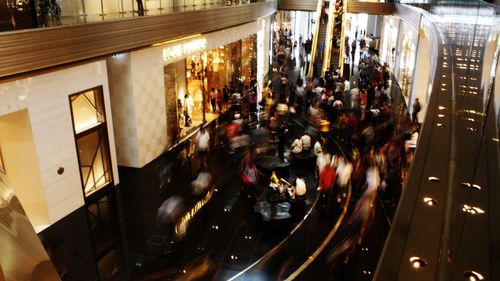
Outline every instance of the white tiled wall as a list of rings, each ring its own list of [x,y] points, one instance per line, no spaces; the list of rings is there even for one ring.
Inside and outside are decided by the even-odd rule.
[[[137,129],[135,107],[135,102],[133,88],[130,58],[130,54],[126,53],[115,56],[107,59],[108,72],[110,92],[110,96],[113,104],[112,110],[114,130],[117,154],[118,165],[132,167],[140,167],[139,144],[137,134]]]
[[[70,111],[69,95],[102,85],[103,91],[108,128],[111,159],[115,184],[119,183],[112,120],[111,107],[109,95],[106,65],[105,61],[98,61],[49,73],[0,84],[0,116],[23,109],[28,109],[36,148],[48,212],[50,222],[53,223],[64,217],[78,208],[84,205],[84,201]],[[64,167],[65,173],[59,176],[56,171],[60,167]]]
[[[161,57],[153,56],[153,50],[149,49],[143,50],[131,53],[131,63],[133,87],[134,91],[136,120],[138,136],[140,157],[140,168],[150,162],[163,153],[167,145],[166,128],[166,115],[163,64],[161,62]]]
[[[151,54],[152,48],[108,58],[111,97],[113,101],[113,114],[115,121],[115,134],[117,145],[118,165],[140,168],[150,162],[163,153],[167,144],[166,131],[166,114],[163,75],[163,65],[160,57]]]

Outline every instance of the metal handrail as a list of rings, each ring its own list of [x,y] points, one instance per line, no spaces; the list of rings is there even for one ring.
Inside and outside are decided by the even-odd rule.
[[[316,13],[317,13],[315,30],[315,34],[313,38],[311,53],[311,60],[309,66],[307,75],[308,77],[312,77],[314,72],[314,65],[316,58],[317,47],[318,41],[318,37],[320,26],[322,8],[323,0],[318,0],[317,8]]]

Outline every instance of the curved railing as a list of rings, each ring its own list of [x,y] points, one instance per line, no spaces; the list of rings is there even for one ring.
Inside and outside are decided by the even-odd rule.
[[[146,16],[154,16],[181,12],[198,11],[223,7],[228,6],[238,6],[252,3],[253,2],[262,2],[266,0],[150,0],[120,0],[116,1],[110,0],[42,0],[38,1],[16,1],[8,3],[6,7],[1,8],[5,10],[0,17],[0,31],[6,31],[36,28],[42,28],[80,24],[84,24],[94,22],[111,21]]]
[[[492,33],[490,27],[499,23],[496,10],[480,1],[429,1],[425,7],[430,13],[410,7],[401,8],[414,11],[410,15],[422,14],[426,20],[432,23],[431,31],[436,37],[429,43],[437,52],[434,81],[427,108],[426,119],[421,131],[417,151],[399,205],[376,272],[374,280],[464,280],[495,280],[499,279],[498,261],[495,257],[495,249],[499,243],[500,232],[494,221],[498,220],[500,196],[498,189],[500,180],[498,134],[498,116],[495,111],[499,106],[494,99],[494,75],[485,77],[485,73],[492,73],[498,64],[499,47],[487,54],[489,48],[499,42],[499,32]],[[482,86],[486,78],[490,83],[487,89]],[[487,64],[494,57],[491,70]]]

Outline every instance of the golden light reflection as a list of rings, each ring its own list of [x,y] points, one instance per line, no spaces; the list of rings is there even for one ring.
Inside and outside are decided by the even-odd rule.
[[[187,227],[189,223],[192,219],[203,207],[206,203],[208,203],[211,198],[213,194],[213,189],[212,189],[207,192],[207,193],[204,198],[203,198],[196,203],[193,207],[184,214],[176,225],[175,228],[175,234],[179,236],[183,236],[186,233]]]
[[[464,204],[462,210],[463,211],[467,213],[474,214],[482,214],[486,212],[482,209],[478,207],[472,206],[470,206],[466,204]]]

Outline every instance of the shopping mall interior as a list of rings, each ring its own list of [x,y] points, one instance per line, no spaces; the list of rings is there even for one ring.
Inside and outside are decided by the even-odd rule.
[[[0,0],[0,281],[253,280],[454,280],[500,280],[500,84],[495,83],[500,71],[500,1],[469,0],[128,0],[28,0],[22,1]]]

